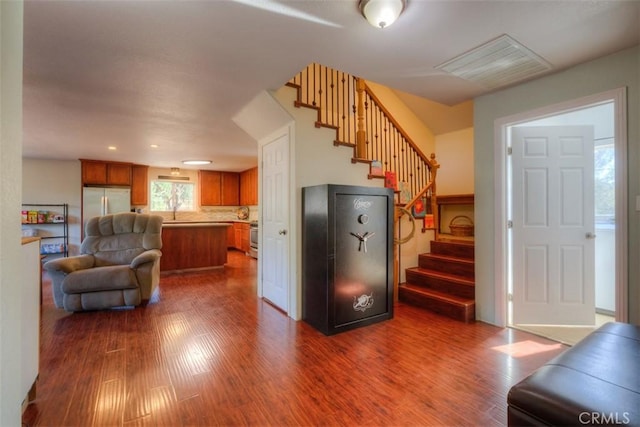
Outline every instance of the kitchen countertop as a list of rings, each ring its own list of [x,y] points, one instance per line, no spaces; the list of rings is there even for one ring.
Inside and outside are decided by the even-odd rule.
[[[163,227],[177,228],[192,227],[227,227],[232,226],[233,221],[166,221],[163,223]]]
[[[22,245],[23,245],[40,240],[42,239],[39,237],[22,237]]]

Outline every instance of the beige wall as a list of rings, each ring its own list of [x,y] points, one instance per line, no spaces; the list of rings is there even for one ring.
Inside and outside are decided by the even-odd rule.
[[[21,426],[21,403],[24,397],[20,395],[21,355],[20,333],[21,329],[22,303],[20,286],[22,282],[20,230],[20,203],[22,139],[22,57],[23,35],[23,5],[21,1],[1,2],[0,3],[0,181],[1,185],[0,198],[0,426]]]
[[[494,253],[494,217],[496,213],[494,209],[494,124],[497,119],[542,107],[627,86],[628,154],[628,185],[629,285],[629,320],[633,323],[640,324],[640,264],[634,260],[640,259],[640,213],[635,211],[635,196],[640,193],[640,110],[640,47],[631,48],[575,67],[559,73],[508,89],[477,98],[475,102],[474,119],[475,143],[475,205],[476,239],[476,288],[477,318],[490,323],[496,323]]]
[[[473,127],[435,136],[435,146],[436,158],[441,166],[438,172],[436,183],[437,183],[437,195],[444,195],[474,194],[474,136]]]
[[[56,204],[69,203],[69,255],[77,255],[79,251],[81,232],[81,163],[77,160],[53,160],[22,158],[22,203]]]
[[[433,132],[414,113],[398,96],[396,92],[389,88],[367,80],[367,84],[389,112],[398,120],[403,129],[426,156],[428,156],[436,150],[435,139]]]

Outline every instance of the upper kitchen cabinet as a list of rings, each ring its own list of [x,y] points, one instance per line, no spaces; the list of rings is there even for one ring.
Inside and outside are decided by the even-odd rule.
[[[131,205],[136,206],[148,205],[148,171],[149,167],[145,165],[134,165],[131,166]]]
[[[82,179],[83,185],[116,185],[131,186],[131,163],[111,162],[81,159]]]
[[[240,186],[240,174],[233,172],[222,172],[221,186],[221,190],[222,206],[236,206],[239,204]]]
[[[199,172],[200,198],[200,206],[220,206],[222,201],[220,188],[221,184],[221,172],[201,170]]]
[[[203,170],[199,171],[200,193],[200,206],[237,206],[239,203],[239,196],[240,178],[238,173],[232,172],[226,172]]]
[[[240,205],[258,205],[258,168],[256,167],[240,173]]]

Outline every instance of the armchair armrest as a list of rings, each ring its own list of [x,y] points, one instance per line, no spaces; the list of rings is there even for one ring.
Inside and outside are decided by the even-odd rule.
[[[68,274],[78,270],[88,269],[93,267],[95,262],[93,255],[80,255],[71,257],[54,259],[45,263],[43,267],[49,271],[59,271],[63,273]]]
[[[139,267],[143,264],[150,262],[154,262],[160,258],[162,254],[160,250],[156,249],[152,249],[144,252],[135,257],[132,261],[130,265],[131,269],[135,269]]]

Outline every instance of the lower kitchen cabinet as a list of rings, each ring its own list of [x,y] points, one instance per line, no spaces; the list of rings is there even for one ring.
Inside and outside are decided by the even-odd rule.
[[[250,251],[250,226],[248,223],[234,222],[235,240],[235,248],[242,251],[246,253]]]
[[[236,248],[236,247],[235,226],[231,226],[227,227],[227,247],[230,248]]]
[[[161,271],[181,270],[199,268],[218,267],[224,265],[227,261],[227,229],[231,227],[228,223],[189,223],[185,224],[164,224],[162,231],[162,255],[160,265]]]

